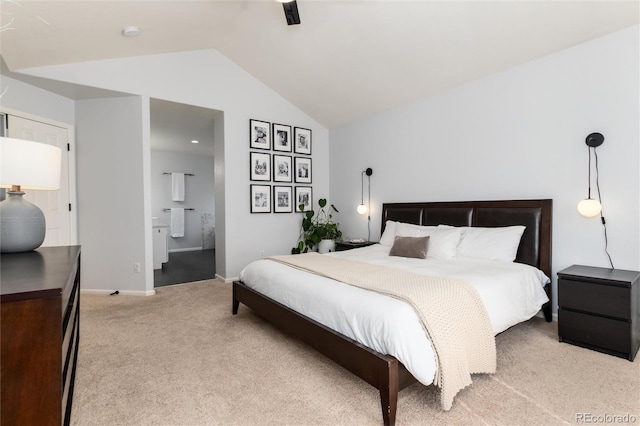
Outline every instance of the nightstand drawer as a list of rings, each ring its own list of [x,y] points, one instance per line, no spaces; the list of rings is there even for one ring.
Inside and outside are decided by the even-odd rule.
[[[558,288],[558,307],[565,309],[570,309],[622,319],[627,321],[631,319],[630,292],[630,288],[560,278]]]
[[[590,346],[606,349],[628,355],[631,351],[631,343],[630,339],[631,329],[631,323],[560,309],[558,313],[558,332],[561,341],[568,341],[571,343],[580,343]]]

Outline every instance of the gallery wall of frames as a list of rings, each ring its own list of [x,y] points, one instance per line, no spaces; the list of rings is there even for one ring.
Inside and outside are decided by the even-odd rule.
[[[312,203],[312,133],[310,129],[258,120],[250,119],[250,149],[249,153],[250,169],[250,187],[251,213],[285,213],[300,212],[300,204],[304,205],[305,210],[311,209]]]

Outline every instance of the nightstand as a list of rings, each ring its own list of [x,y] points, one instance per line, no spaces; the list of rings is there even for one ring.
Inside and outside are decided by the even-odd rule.
[[[372,241],[355,242],[343,241],[339,241],[341,242],[336,242],[335,252],[336,251],[343,251],[358,248],[369,246],[377,243]]]
[[[640,272],[634,271],[574,265],[557,273],[558,277],[558,326],[559,340],[633,361],[640,345]]]

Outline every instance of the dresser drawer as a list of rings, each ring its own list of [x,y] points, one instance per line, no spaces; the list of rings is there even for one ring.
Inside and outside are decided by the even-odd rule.
[[[75,322],[77,321],[77,315],[79,308],[79,292],[76,284],[70,298],[63,317],[63,327],[62,331],[63,335],[62,344],[62,367],[65,372],[67,368],[67,361],[69,357],[70,348],[76,326]]]
[[[628,287],[601,284],[569,279],[560,278],[558,281],[558,307],[565,309],[571,309],[589,313],[593,313],[610,317],[622,319],[627,321],[631,319],[630,290]]]
[[[605,318],[587,314],[560,309],[558,313],[558,331],[561,342],[565,340],[574,343],[579,343],[600,348],[606,349],[628,355],[631,351],[631,343],[630,339],[631,329],[631,324],[627,322],[613,319]]]

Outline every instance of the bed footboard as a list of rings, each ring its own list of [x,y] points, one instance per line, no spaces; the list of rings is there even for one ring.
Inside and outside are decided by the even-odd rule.
[[[394,425],[396,416],[398,391],[417,381],[396,358],[376,352],[347,337],[340,334],[309,318],[302,315],[279,303],[249,288],[239,281],[234,281],[233,287],[232,313],[236,315],[241,302],[281,330],[299,339],[342,366],[379,390],[384,425]]]

